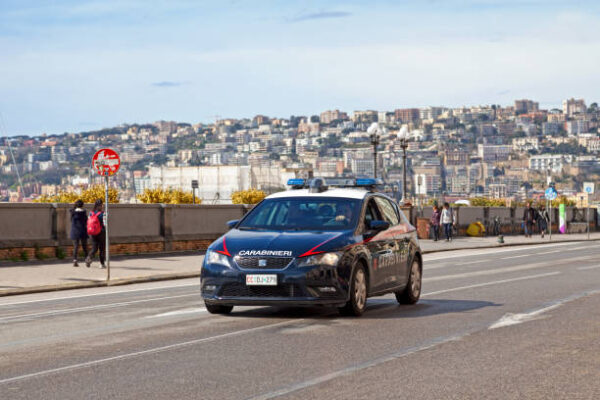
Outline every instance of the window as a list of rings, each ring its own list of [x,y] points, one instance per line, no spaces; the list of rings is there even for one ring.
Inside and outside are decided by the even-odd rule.
[[[365,229],[368,229],[370,222],[374,220],[380,220],[379,212],[378,211],[374,201],[371,199],[368,204],[365,213],[365,217],[364,221],[365,225]]]
[[[377,204],[383,215],[384,220],[388,222],[392,226],[399,225],[399,220],[398,215],[392,203],[387,199],[380,197],[376,197],[375,200]]]
[[[356,226],[360,209],[360,201],[355,199],[333,198],[297,198],[268,199],[257,205],[243,220],[237,228],[243,230],[338,230],[349,229]]]

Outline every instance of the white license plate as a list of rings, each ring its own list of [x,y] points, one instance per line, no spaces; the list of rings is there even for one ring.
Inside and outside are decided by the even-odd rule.
[[[277,274],[250,274],[246,276],[246,285],[250,286],[254,285],[255,286],[277,286]]]

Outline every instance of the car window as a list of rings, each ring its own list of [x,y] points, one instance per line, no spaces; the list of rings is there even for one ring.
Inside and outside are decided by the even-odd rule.
[[[375,200],[383,216],[383,219],[391,225],[394,226],[399,224],[399,219],[395,209],[392,203],[387,199],[380,197],[376,197]]]
[[[238,226],[238,229],[285,230],[338,230],[349,229],[357,224],[361,202],[357,199],[333,198],[296,197],[292,198],[269,199],[265,200],[251,210]]]
[[[370,222],[374,220],[380,220],[381,218],[378,211],[374,201],[371,199],[369,201],[365,211],[365,217],[364,219],[365,229],[368,229],[369,225]]]

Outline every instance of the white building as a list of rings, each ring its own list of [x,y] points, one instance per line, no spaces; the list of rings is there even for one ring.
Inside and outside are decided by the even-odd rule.
[[[294,173],[284,172],[279,167],[247,166],[237,166],[225,165],[220,166],[176,167],[151,167],[148,174],[151,188],[174,188],[186,191],[191,191],[191,180],[198,180],[197,196],[202,199],[205,204],[230,204],[232,192],[254,188],[270,192],[278,190],[284,190],[288,179],[295,177]]]
[[[529,168],[533,170],[542,171],[546,171],[550,170],[554,173],[561,173],[566,164],[572,162],[572,156],[563,154],[545,154],[539,155],[531,156],[529,160]]]
[[[512,141],[512,146],[514,150],[520,152],[532,150],[539,150],[539,139],[536,137],[522,137],[520,138],[514,138]]]

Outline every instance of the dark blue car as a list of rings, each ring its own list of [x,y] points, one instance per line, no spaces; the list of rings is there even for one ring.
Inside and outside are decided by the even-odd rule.
[[[337,307],[344,315],[360,315],[364,312],[368,297],[394,293],[399,303],[412,304],[417,302],[421,294],[422,258],[415,230],[394,201],[383,194],[375,191],[375,179],[327,180],[316,178],[310,181],[290,180],[293,189],[268,196],[240,220],[229,222],[230,230],[210,245],[203,262],[201,276],[201,290],[208,312],[221,314],[230,313],[234,305],[274,305],[307,306],[321,305]]]

